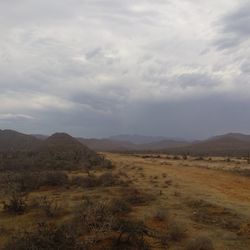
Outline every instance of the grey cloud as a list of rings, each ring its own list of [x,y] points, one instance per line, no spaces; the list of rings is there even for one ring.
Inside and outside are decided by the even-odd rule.
[[[10,113],[6,114],[0,114],[0,120],[15,120],[19,119],[30,120],[36,119],[32,116],[23,114],[13,114]]]
[[[69,132],[74,135],[89,136],[104,136],[119,133],[136,133],[174,135],[203,135],[222,129],[229,120],[225,102],[231,107],[230,101],[234,100],[236,104],[232,116],[239,118],[238,128],[242,128],[243,116],[238,117],[236,111],[248,107],[249,90],[248,83],[248,63],[249,50],[246,45],[249,34],[248,27],[244,23],[248,18],[248,4],[244,11],[240,8],[231,13],[230,6],[226,0],[219,3],[215,0],[207,2],[202,1],[144,0],[126,0],[122,1],[112,0],[66,0],[58,1],[13,0],[0,2],[0,31],[2,35],[0,42],[0,100],[1,126],[26,131],[48,134],[57,130]],[[238,47],[230,54],[216,52],[211,42],[215,37],[220,41],[215,45],[222,47]],[[212,25],[216,20],[220,20],[220,35]],[[236,102],[243,93],[245,102],[240,103]],[[205,119],[211,128],[209,132],[206,125],[199,119]],[[222,18],[220,8],[222,4],[226,15]],[[205,114],[210,114],[214,121],[206,120]],[[189,117],[197,124],[194,127]],[[237,118],[233,124],[237,129]],[[225,109],[220,109],[221,104]]]
[[[242,63],[241,68],[242,73],[245,74],[243,73],[250,75],[250,62],[248,61],[246,61]]]
[[[220,36],[215,43],[219,50],[220,49],[225,49],[234,47],[241,44],[242,43],[248,41],[250,37],[250,25],[249,27],[250,19],[250,5],[249,1],[243,1],[239,2],[241,3],[239,7],[235,10],[229,14],[225,15],[225,17],[221,20],[219,26],[220,24],[221,29]]]
[[[216,86],[220,83],[219,79],[216,79],[214,76],[206,74],[198,73],[190,73],[186,74],[183,74],[178,77],[178,83],[179,83],[181,87],[185,88],[192,87],[199,87],[208,88],[212,88]]]

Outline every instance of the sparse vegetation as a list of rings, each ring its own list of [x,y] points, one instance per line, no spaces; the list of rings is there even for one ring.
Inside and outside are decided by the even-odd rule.
[[[180,157],[149,154],[145,157],[142,155],[130,156],[110,155],[115,159],[112,167],[96,167],[86,164],[78,168],[62,168],[56,167],[48,170],[47,167],[19,169],[2,170],[0,174],[1,199],[3,203],[0,224],[0,238],[4,239],[0,245],[0,249],[29,250],[57,249],[94,250],[107,249],[111,250],[160,249],[169,249],[206,250],[217,249],[215,244],[219,241],[223,245],[222,241],[233,234],[234,240],[243,250],[248,241],[249,233],[248,219],[238,212],[208,200],[201,192],[204,188],[205,183],[198,179],[204,175],[213,173],[207,165],[212,164],[235,164],[236,160],[230,156],[230,162],[225,162],[225,158],[206,160],[193,161],[196,157],[189,156],[186,160]],[[216,238],[214,245],[208,238],[195,234],[201,229],[210,232],[211,236]],[[237,171],[243,171],[239,167],[227,172],[242,181],[242,175],[236,175]],[[216,178],[212,178],[213,182],[219,175],[223,175],[223,171],[214,170]],[[15,225],[8,225],[11,219],[15,221]],[[169,164],[161,164],[168,157]],[[201,187],[197,188],[196,183],[200,183]],[[191,166],[188,168],[183,168],[179,166]],[[149,165],[152,158],[153,164]],[[237,186],[241,182],[235,182]],[[222,236],[217,232],[223,232]],[[60,158],[58,154],[55,159]],[[193,179],[189,179],[192,174]],[[212,232],[216,231],[217,235]]]
[[[190,241],[187,246],[186,249],[187,250],[214,250],[214,247],[212,242],[208,237],[204,236],[198,236],[197,238],[190,240]]]
[[[7,199],[7,200],[3,202],[3,208],[5,212],[16,214],[21,214],[25,212],[27,208],[27,203],[26,194],[24,193],[13,190],[8,194]]]
[[[75,250],[83,250],[88,249],[84,245],[77,241],[76,237],[70,229],[66,227],[57,227],[57,226],[45,223],[39,223],[36,229],[32,232],[28,231],[21,232],[11,238],[4,248],[4,250],[49,250],[47,249],[54,250],[66,250],[70,249]]]

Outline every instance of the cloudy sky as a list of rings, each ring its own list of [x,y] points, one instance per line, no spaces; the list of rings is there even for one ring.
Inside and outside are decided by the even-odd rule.
[[[9,128],[29,133],[40,133],[49,134],[55,131],[64,131],[76,136],[93,137],[104,137],[116,134],[131,134],[162,135],[171,137],[200,138],[227,132],[238,132],[250,133],[250,0],[244,0],[56,0],[0,0],[0,129]]]

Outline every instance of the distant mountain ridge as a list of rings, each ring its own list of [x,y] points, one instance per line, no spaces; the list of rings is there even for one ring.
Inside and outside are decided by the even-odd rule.
[[[96,151],[122,151],[137,150],[138,146],[130,142],[124,141],[117,141],[109,139],[93,139],[95,138],[89,139],[81,138],[77,138],[81,143]]]
[[[57,133],[49,137],[41,135],[27,135],[11,130],[0,130],[0,152],[9,151],[34,151],[39,150],[46,145],[52,147],[51,142],[52,140],[55,145],[57,143],[61,145],[61,151],[67,148],[68,152],[71,147],[76,148],[84,147],[87,153],[87,148],[92,151],[114,152],[135,151],[159,151],[173,153],[181,153],[198,154],[239,155],[237,154],[245,155],[250,152],[250,135],[247,135],[239,133],[231,133],[215,136],[204,140],[192,142],[181,140],[168,139],[160,140],[163,137],[131,136],[117,136],[105,139],[98,139],[74,138],[64,133]],[[118,140],[118,138],[124,139],[125,137],[138,142],[137,144],[130,141]],[[155,142],[146,143],[142,143],[142,141],[148,141],[151,140]]]
[[[163,141],[167,140],[178,141],[183,141],[183,139],[172,138],[168,138],[163,136],[153,136],[135,135],[117,135],[107,138],[113,141],[126,141],[135,144],[148,144]]]
[[[200,154],[207,155],[248,155],[250,152],[250,135],[247,135],[239,133],[227,133],[229,134],[220,135],[209,138],[205,140],[192,143],[191,144],[184,147],[174,148],[173,147],[170,151],[178,153]]]

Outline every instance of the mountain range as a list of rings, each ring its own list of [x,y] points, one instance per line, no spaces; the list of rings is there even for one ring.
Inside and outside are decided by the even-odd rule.
[[[153,137],[134,135],[124,135],[109,137],[111,138],[99,139],[74,138],[62,133],[58,133],[50,137],[42,135],[27,135],[11,130],[0,130],[0,151],[24,151],[35,150],[41,147],[45,142],[47,143],[54,138],[61,137],[60,145],[68,144],[70,148],[69,137],[74,139],[74,145],[76,142],[80,145],[85,146],[91,150],[98,151],[114,151],[118,152],[129,151],[163,151],[171,153],[190,154],[204,154],[227,155],[246,155],[250,150],[250,135],[247,135],[239,133],[230,133],[209,138],[205,140],[196,141],[192,142],[178,139],[170,139],[163,137]]]

